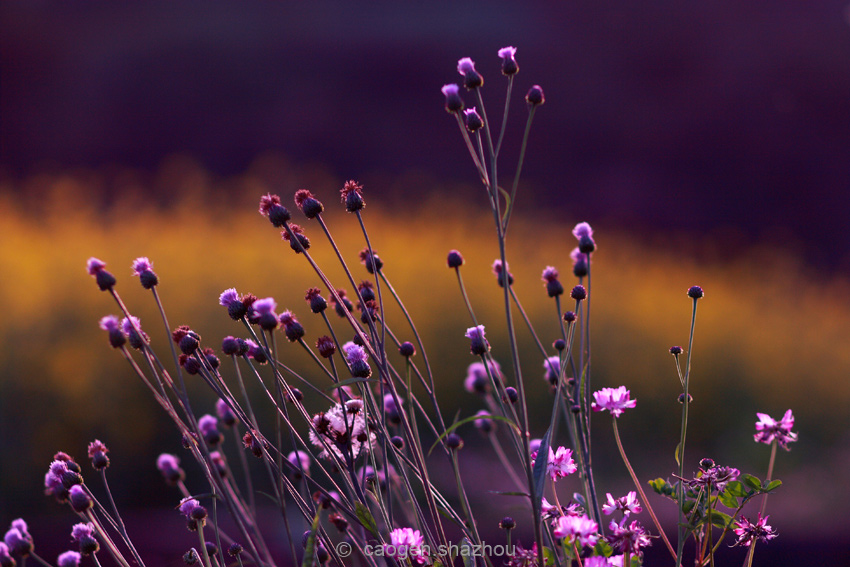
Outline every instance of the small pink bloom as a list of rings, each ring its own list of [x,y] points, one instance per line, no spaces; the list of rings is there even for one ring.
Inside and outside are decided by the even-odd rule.
[[[610,411],[615,418],[620,416],[625,408],[634,408],[636,405],[636,399],[630,399],[630,392],[623,386],[616,389],[610,388],[604,388],[598,391],[593,394],[595,400],[592,404],[593,411],[601,411],[606,410]]]
[[[790,431],[794,426],[795,419],[790,408],[784,415],[781,420],[777,421],[768,415],[763,413],[757,413],[759,420],[755,425],[757,433],[754,436],[754,440],[761,443],[770,444],[775,440],[780,447],[788,451],[788,443],[797,441],[797,433]]]
[[[577,468],[574,461],[571,456],[571,451],[562,446],[554,452],[550,446],[547,468],[547,473],[554,482],[557,478],[564,477],[576,472]]]
[[[577,543],[583,546],[594,546],[599,539],[598,526],[596,522],[584,515],[579,516],[568,515],[557,518],[553,523],[553,534],[559,538],[568,538],[571,543]]]

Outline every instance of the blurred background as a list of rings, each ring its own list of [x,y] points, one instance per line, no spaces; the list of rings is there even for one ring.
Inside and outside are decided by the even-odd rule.
[[[55,451],[64,450],[83,462],[87,443],[97,437],[111,448],[110,482],[120,506],[157,565],[172,562],[195,541],[173,509],[180,497],[161,481],[153,463],[160,452],[182,453],[176,432],[107,342],[96,321],[116,309],[84,271],[88,256],[103,258],[119,279],[118,288],[164,355],[167,348],[152,301],[129,273],[134,257],[152,258],[172,325],[191,324],[211,347],[240,330],[216,303],[227,286],[274,298],[300,316],[310,338],[319,333],[302,296],[317,280],[256,211],[259,195],[278,191],[286,202],[303,186],[324,200],[332,229],[353,265],[363,245],[354,219],[338,211],[336,193],[347,178],[364,183],[369,236],[425,338],[449,415],[480,410],[478,399],[461,389],[471,359],[463,332],[469,324],[444,253],[458,247],[468,260],[463,272],[498,358],[508,363],[499,288],[488,268],[498,253],[490,213],[453,119],[444,112],[441,85],[458,81],[456,59],[470,55],[486,80],[483,92],[491,120],[502,114],[506,82],[499,72],[498,48],[515,44],[519,68],[501,165],[504,179],[513,173],[527,113],[522,96],[533,83],[542,85],[547,99],[533,125],[508,252],[517,290],[546,345],[557,336],[555,313],[539,279],[543,266],[556,265],[568,284],[575,222],[590,221],[600,250],[594,259],[594,380],[598,387],[628,385],[639,406],[620,421],[625,443],[640,477],[670,476],[678,433],[677,377],[667,348],[687,342],[690,284],[704,286],[694,347],[693,406],[687,458],[692,469],[704,455],[764,477],[770,449],[751,441],[757,410],[777,417],[792,407],[801,440],[778,458],[775,475],[786,483],[770,502],[771,523],[782,535],[756,553],[756,563],[779,565],[817,550],[825,560],[847,553],[846,529],[833,519],[850,507],[850,491],[840,472],[850,466],[850,237],[850,12],[845,1],[741,3],[612,0],[592,3],[532,2],[181,2],[109,3],[5,2],[0,5],[0,284],[5,314],[0,329],[0,527],[23,515],[48,560],[67,547],[73,514],[42,495],[42,478]],[[605,418],[593,423],[601,492],[629,489]],[[504,490],[504,480],[489,470],[486,444],[469,429],[465,471],[483,486]],[[550,404],[536,348],[520,327],[524,367],[537,405]],[[316,255],[338,280],[329,248],[306,221]],[[293,347],[284,360],[309,375],[309,359]],[[212,411],[214,399],[200,384],[192,386],[201,411]],[[204,490],[198,471],[187,465],[191,489]],[[493,518],[516,505],[497,501]],[[402,318],[390,309],[388,320],[403,329]],[[494,500],[484,492],[476,505]]]

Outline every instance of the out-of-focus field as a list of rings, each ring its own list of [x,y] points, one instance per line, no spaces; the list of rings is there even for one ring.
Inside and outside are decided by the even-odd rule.
[[[277,186],[250,174],[214,185],[200,170],[184,169],[159,183],[169,183],[170,199],[146,200],[144,188],[128,178],[127,190],[104,207],[91,186],[99,178],[90,171],[25,179],[26,196],[15,196],[10,185],[0,188],[0,297],[4,298],[0,326],[0,525],[26,514],[72,515],[41,495],[41,481],[54,452],[62,449],[83,460],[87,441],[98,437],[112,447],[112,482],[121,506],[131,509],[148,505],[173,507],[179,497],[158,480],[153,461],[161,451],[180,452],[176,433],[96,325],[101,316],[118,312],[109,295],[99,291],[84,269],[87,257],[98,256],[118,278],[117,290],[151,336],[155,348],[167,359],[168,347],[153,301],[130,273],[132,259],[148,255],[161,279],[159,289],[172,325],[189,324],[217,351],[223,336],[244,331],[216,302],[221,291],[229,287],[278,300],[279,310],[293,309],[313,343],[322,330],[303,298],[305,289],[320,283],[303,258],[295,255],[256,208],[260,194],[279,191],[312,241],[311,252],[338,286],[350,289],[316,223],[300,217],[290,200],[297,186],[285,179]],[[698,235],[624,234],[611,227],[595,226],[599,249],[592,264],[593,386],[628,386],[639,405],[620,420],[627,447],[641,477],[667,476],[675,469],[672,454],[678,437],[679,387],[669,347],[687,344],[691,302],[684,292],[695,283],[707,290],[698,311],[692,378],[693,405],[687,458],[691,469],[702,456],[764,476],[769,450],[751,440],[757,410],[778,417],[788,408],[794,409],[800,441],[779,457],[775,474],[786,483],[771,501],[772,519],[783,534],[842,530],[831,521],[848,506],[848,486],[839,479],[850,464],[850,435],[850,286],[845,278],[821,278],[781,251],[744,243],[732,254],[708,254]],[[457,247],[467,260],[462,270],[479,320],[485,325],[497,359],[508,362],[501,293],[489,268],[497,253],[492,217],[482,199],[476,205],[417,194],[381,205],[366,188],[365,219],[373,245],[385,263],[385,272],[404,300],[424,338],[437,377],[438,393],[450,418],[459,406],[465,416],[479,410],[477,399],[461,388],[466,366],[473,361],[463,332],[470,324],[453,272],[445,267],[446,251]],[[569,253],[576,243],[569,230],[581,217],[556,219],[524,215],[511,225],[508,256],[516,290],[547,348],[559,333],[553,303],[546,295],[539,275],[546,265],[558,266],[567,290],[573,283]],[[340,211],[337,180],[319,174],[308,185],[326,205],[329,226],[358,279],[367,275],[356,256],[364,244],[355,218]],[[520,319],[516,328],[537,431],[543,434],[551,396],[542,378],[542,360]],[[626,487],[627,476],[613,448],[608,416],[595,416],[594,434],[603,491]],[[280,340],[284,361],[326,386],[303,351]],[[389,306],[386,315],[400,337],[411,339],[398,310]],[[196,408],[210,412],[215,398],[195,383]]]

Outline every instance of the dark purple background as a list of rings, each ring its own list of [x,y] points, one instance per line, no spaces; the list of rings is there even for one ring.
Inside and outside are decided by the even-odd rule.
[[[659,229],[725,235],[731,250],[755,238],[791,247],[820,268],[850,268],[850,239],[845,236],[850,199],[850,30],[846,1],[701,2],[604,0],[593,2],[339,2],[4,2],[0,8],[2,65],[2,172],[15,178],[46,169],[114,164],[152,170],[175,151],[193,156],[218,176],[240,173],[262,152],[276,149],[296,161],[322,164],[340,178],[358,178],[373,191],[392,190],[375,182],[414,172],[435,187],[476,181],[455,126],[442,109],[441,84],[459,80],[454,67],[459,56],[472,56],[486,80],[484,92],[492,119],[500,116],[505,80],[498,74],[497,48],[516,44],[521,68],[503,167],[511,173],[526,112],[521,97],[532,83],[542,84],[548,97],[532,132],[524,188],[537,194],[528,200],[577,218],[642,230]]]

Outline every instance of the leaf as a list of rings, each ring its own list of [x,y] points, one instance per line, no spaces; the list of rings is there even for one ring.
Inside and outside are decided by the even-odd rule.
[[[743,483],[747,486],[759,492],[762,488],[761,482],[758,478],[754,476],[746,473],[743,477]]]
[[[711,521],[713,525],[723,528],[725,528],[731,524],[732,520],[731,516],[712,508],[711,513]]]
[[[312,567],[315,560],[316,538],[318,530],[320,515],[320,511],[317,511],[312,523],[311,529],[306,543],[304,556],[302,562],[302,567]]]
[[[548,547],[544,547],[542,548],[544,560],[544,565],[555,565],[555,555],[552,549]]]
[[[768,492],[772,491],[782,485],[782,481],[777,479],[777,480],[770,481],[763,489],[764,492]]]
[[[455,429],[460,426],[480,418],[478,415],[473,415],[456,422],[447,428],[445,432],[440,435],[428,451],[429,456],[431,453],[444,438]],[[517,431],[519,431],[519,429],[514,422],[503,416],[491,415],[487,418],[489,419],[501,421],[507,423]]]
[[[677,465],[680,465],[682,451],[682,447],[681,440],[677,445],[675,450],[674,457]]]
[[[613,553],[613,548],[604,540],[599,540],[594,547],[594,551],[595,555],[607,557],[611,557]]]
[[[550,442],[550,437],[551,429],[548,429],[544,435],[541,441],[534,464],[533,469],[534,493],[533,510],[539,511],[541,505],[545,484]]]
[[[461,540],[460,547],[460,554],[463,561],[464,567],[475,567],[474,549],[466,537]]]
[[[737,498],[730,493],[728,489],[719,494],[719,501],[726,507],[732,509],[737,509],[739,505]]]
[[[277,498],[273,495],[263,491],[257,490],[256,492],[270,499],[271,501],[279,506],[279,502]]]
[[[373,516],[367,506],[358,501],[359,502],[355,502],[355,507],[356,515],[361,524],[370,532],[377,537],[379,536],[377,524]]]
[[[731,481],[727,484],[724,492],[728,493],[733,496],[738,497],[742,497],[747,496],[748,492],[744,488],[742,482],[738,481]]]
[[[376,383],[380,381],[379,380],[372,378],[355,377],[341,381],[330,387],[325,390],[327,392],[332,392],[342,387],[365,382],[372,382]]]

